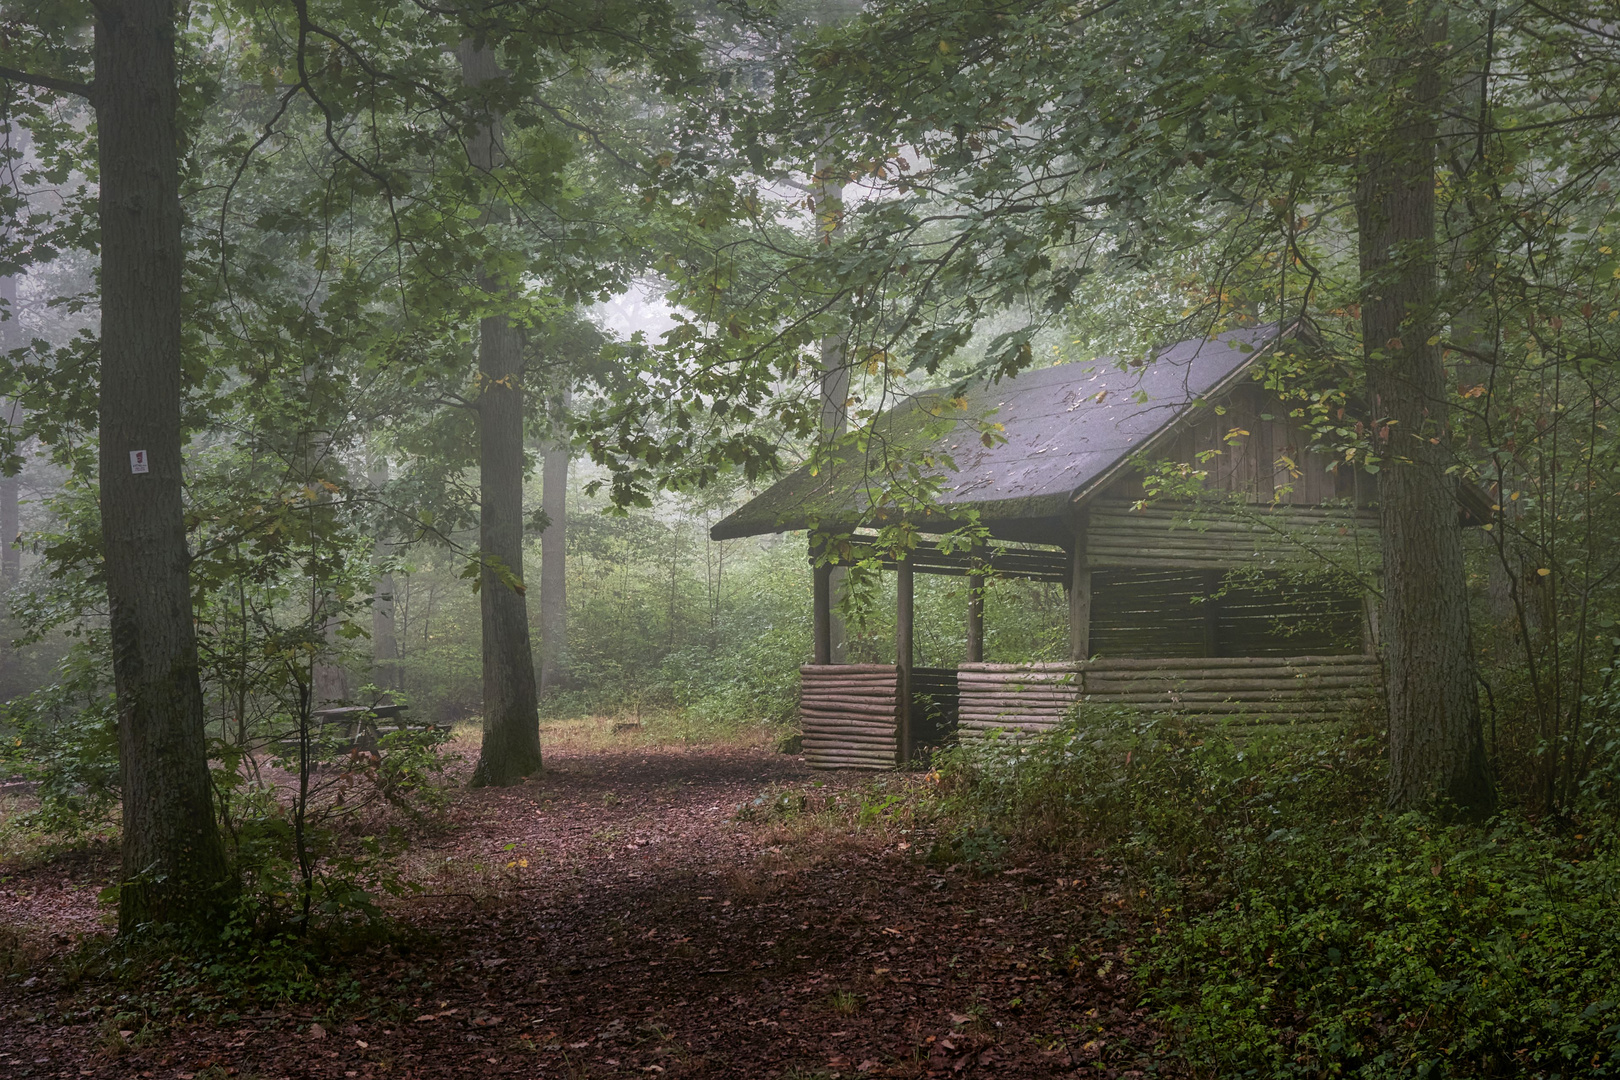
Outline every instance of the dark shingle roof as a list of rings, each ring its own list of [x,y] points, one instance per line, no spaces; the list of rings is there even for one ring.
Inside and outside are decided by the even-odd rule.
[[[943,464],[922,470],[940,480],[938,528],[948,528],[953,508],[976,509],[991,531],[1008,539],[1054,542],[1074,506],[1111,478],[1126,460],[1206,398],[1224,392],[1240,381],[1280,334],[1275,324],[1224,332],[1214,338],[1189,340],[1158,350],[1149,363],[1124,367],[1111,358],[1026,371],[1014,379],[970,386],[962,407],[955,407],[944,390],[923,391],[878,418],[865,450],[852,448],[814,474],[802,466],[715,525],[710,534],[718,540],[805,528],[852,524],[871,504],[874,492],[903,476],[906,464],[931,454],[951,459],[954,470]],[[988,411],[990,421],[1002,425],[1005,442],[985,447],[978,425]],[[895,510],[889,520],[907,516]]]

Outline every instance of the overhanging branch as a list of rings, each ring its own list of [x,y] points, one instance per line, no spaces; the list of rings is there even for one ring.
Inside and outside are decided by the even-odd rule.
[[[42,75],[3,66],[0,66],[0,79],[10,82],[21,83],[43,89],[80,96],[88,100],[92,95],[92,87],[88,84],[47,75]]]

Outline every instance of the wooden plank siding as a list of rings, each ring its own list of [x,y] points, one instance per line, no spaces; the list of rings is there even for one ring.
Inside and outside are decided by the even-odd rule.
[[[1218,403],[1223,413],[1208,405],[1189,409],[1177,433],[1154,450],[1153,458],[1192,464],[1207,472],[1206,485],[1212,489],[1235,493],[1256,504],[1313,506],[1347,500],[1366,507],[1376,500],[1376,479],[1357,468],[1338,463],[1326,455],[1310,451],[1311,438],[1297,419],[1288,416],[1291,407],[1254,382],[1238,386]],[[1106,493],[1110,497],[1132,500],[1143,498],[1141,476],[1129,476],[1115,482]]]
[[[1357,712],[1378,707],[1382,699],[1381,670],[1376,657],[1356,655],[1263,658],[1183,658],[1094,660],[1081,663],[964,665],[958,672],[959,702],[958,735],[970,738],[996,728],[1028,732],[1043,731],[1057,724],[1077,700],[1197,718],[1235,717],[1257,722],[1341,720]]]
[[[1378,516],[1371,508],[1287,505],[1242,507],[1197,506],[1175,503],[1151,503],[1137,510],[1130,500],[1112,497],[1095,499],[1088,508],[1087,563],[1092,568],[1186,568],[1290,567],[1335,564],[1348,570],[1371,571],[1379,562]]]

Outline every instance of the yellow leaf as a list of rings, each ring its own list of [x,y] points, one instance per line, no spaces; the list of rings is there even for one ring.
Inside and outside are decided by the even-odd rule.
[[[1539,568],[1536,575],[1544,577],[1550,575],[1550,568]]]

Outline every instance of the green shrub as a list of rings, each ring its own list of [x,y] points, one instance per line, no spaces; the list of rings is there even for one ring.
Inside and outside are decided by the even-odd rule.
[[[1096,848],[1128,869],[1127,894],[1139,900],[1140,947],[1132,952],[1137,977],[1192,1064],[1222,1076],[1291,1077],[1345,1075],[1365,1077],[1600,1076],[1620,1074],[1620,844],[1606,812],[1571,827],[1506,811],[1486,826],[1447,825],[1421,815],[1383,813],[1382,742],[1352,730],[1319,729],[1263,734],[1253,729],[1200,727],[1086,709],[1047,737],[966,747],[944,759],[940,780],[941,844],[983,850],[988,829],[1016,842],[1055,848]]]
[[[0,764],[37,783],[38,807],[24,823],[53,835],[77,839],[114,821],[120,792],[115,705],[104,630],[87,632],[59,663],[55,681],[0,705],[0,726],[14,733],[0,751]]]

